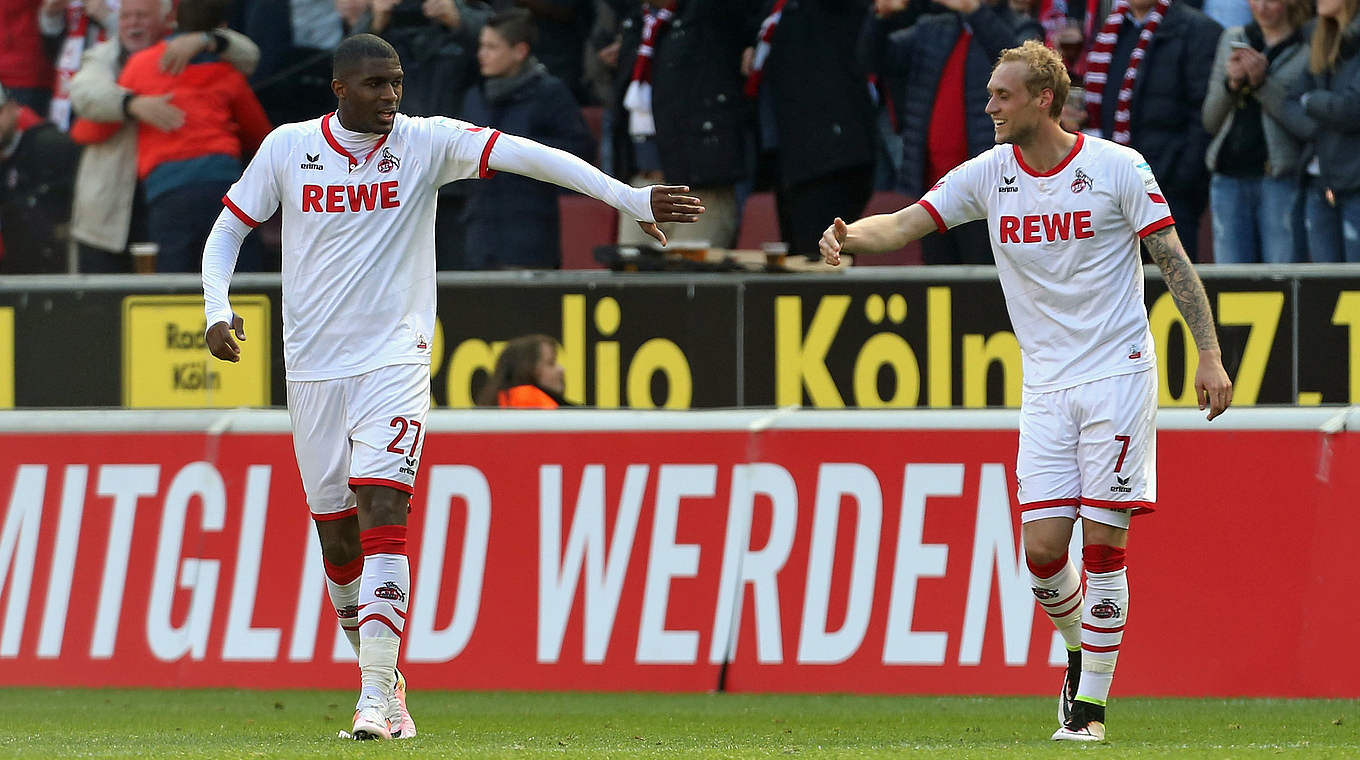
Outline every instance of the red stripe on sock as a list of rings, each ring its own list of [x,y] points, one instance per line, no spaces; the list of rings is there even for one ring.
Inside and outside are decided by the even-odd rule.
[[[333,563],[323,558],[323,563],[326,575],[330,580],[338,585],[347,585],[361,576],[364,562],[362,555],[347,563],[339,565]]]
[[[1107,573],[1114,572],[1125,567],[1126,549],[1106,545],[1092,544],[1083,547],[1083,563],[1086,571],[1093,573]]]
[[[363,618],[359,623],[360,627],[369,622],[375,621],[381,623],[389,628],[395,634],[400,638],[402,633],[389,619],[381,615],[375,614]]]
[[[1060,601],[1051,603],[1043,602],[1039,602],[1040,605],[1046,608],[1054,608],[1059,607],[1070,602],[1081,593],[1081,589],[1079,588],[1064,599]]]
[[[1082,600],[1076,600],[1068,609],[1062,612],[1050,611],[1046,610],[1049,616],[1053,618],[1061,618],[1070,614],[1082,606]]]
[[[1040,565],[1034,563],[1027,558],[1026,561],[1029,569],[1032,574],[1037,577],[1043,579],[1051,578],[1061,571],[1066,566],[1068,559],[1066,556],[1062,556],[1048,563]]]
[[[384,525],[367,529],[360,532],[360,539],[363,555],[385,554],[406,555],[406,539],[407,527],[403,525]]]
[[[1102,646],[1090,645],[1083,643],[1081,648],[1085,651],[1096,653],[1103,653],[1116,652],[1120,649],[1120,645],[1106,646]]]
[[[364,609],[371,605],[378,604],[385,604],[389,605],[392,612],[393,612],[404,621],[406,618],[406,613],[392,605],[391,607],[391,602],[381,601],[371,602],[364,605],[361,605],[359,614],[363,614]]]
[[[1115,627],[1109,628],[1105,628],[1086,623],[1082,623],[1082,628],[1097,633],[1116,633],[1120,632],[1125,628],[1124,624],[1121,624]]]

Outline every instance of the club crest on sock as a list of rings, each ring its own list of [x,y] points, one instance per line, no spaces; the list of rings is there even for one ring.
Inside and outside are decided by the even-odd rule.
[[[374,591],[374,595],[378,598],[384,600],[404,603],[406,600],[406,593],[402,590],[398,584],[392,581],[388,581]]]
[[[1122,616],[1122,612],[1121,608],[1115,599],[1107,598],[1103,598],[1091,607],[1091,614],[1096,618],[1103,620],[1118,618]]]

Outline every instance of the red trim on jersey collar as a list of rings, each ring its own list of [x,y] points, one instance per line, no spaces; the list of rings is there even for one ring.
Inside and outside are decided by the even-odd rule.
[[[349,168],[353,168],[361,163],[367,162],[384,144],[389,135],[384,135],[365,157],[363,162],[359,161],[336,140],[329,125],[330,120],[337,112],[331,112],[324,116],[321,123],[321,128],[324,137],[329,146],[335,151],[349,160]]]
[[[1038,177],[1051,177],[1062,171],[1076,156],[1081,150],[1084,144],[1084,137],[1082,133],[1077,133],[1074,145],[1069,154],[1054,168],[1046,172],[1038,172],[1027,165],[1018,146],[1013,144],[1013,153],[1021,169],[1031,176]]]
[[[255,220],[242,210],[225,195],[221,198],[225,206],[241,221],[248,226],[252,228],[259,226],[261,222]]]

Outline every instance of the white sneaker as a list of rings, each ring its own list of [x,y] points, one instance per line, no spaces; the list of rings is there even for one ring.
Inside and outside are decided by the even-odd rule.
[[[391,727],[391,737],[395,739],[406,739],[413,738],[417,733],[415,724],[409,713],[406,704],[406,680],[398,668],[393,693],[389,698],[386,713],[386,717]]]
[[[385,714],[386,706],[374,699],[363,699],[360,703],[354,715],[353,727],[351,733],[353,740],[366,740],[377,739],[386,740],[392,738],[391,724]]]
[[[1064,726],[1052,735],[1052,739],[1056,741],[1099,742],[1105,741],[1105,729],[1104,724],[1098,721],[1089,721],[1085,726],[1077,727]]]

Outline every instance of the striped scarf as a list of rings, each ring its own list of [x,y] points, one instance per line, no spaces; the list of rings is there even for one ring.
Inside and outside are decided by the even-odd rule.
[[[745,95],[752,98],[757,97],[764,73],[764,68],[771,50],[771,43],[775,30],[782,16],[782,12],[787,0],[775,0],[770,13],[762,22],[754,55],[752,67],[745,84],[744,91]]]
[[[1087,56],[1084,83],[1086,105],[1088,113],[1088,132],[1098,136],[1101,130],[1101,109],[1113,51],[1129,5],[1127,0],[1117,0]],[[1127,146],[1130,142],[1130,108],[1133,90],[1140,66],[1152,39],[1170,5],[1170,0],[1158,0],[1155,8],[1148,14],[1136,45],[1132,52],[1118,92],[1112,140]]]
[[[629,112],[629,134],[636,137],[645,137],[655,135],[655,125],[652,106],[651,72],[656,40],[660,33],[674,16],[674,1],[663,7],[644,6],[644,15],[641,39],[637,52],[629,84],[624,96],[623,105]]]
[[[69,130],[71,119],[70,83],[80,66],[87,42],[91,20],[85,10],[83,0],[74,0],[66,7],[66,36],[62,43],[56,65],[57,76],[49,108],[49,119],[63,130]],[[101,41],[106,37],[103,29],[99,29],[96,40]],[[113,1],[110,12],[116,15],[118,3]]]

